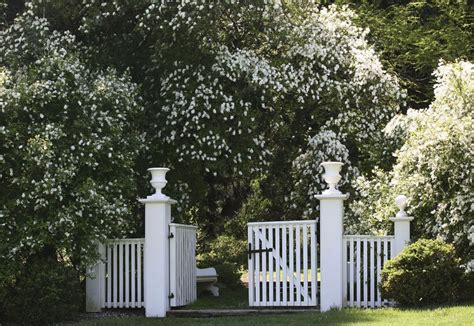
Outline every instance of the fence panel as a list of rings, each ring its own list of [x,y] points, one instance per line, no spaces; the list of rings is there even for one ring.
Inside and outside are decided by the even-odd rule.
[[[394,242],[394,236],[377,236],[355,235],[347,235],[343,237],[343,257],[346,267],[343,271],[344,289],[344,305],[348,306],[367,307],[380,307],[384,305],[388,305],[390,301],[382,299],[378,285],[380,281],[380,273],[386,261],[390,260],[392,257]]]
[[[170,227],[170,283],[171,301],[170,303],[172,307],[181,306],[191,303],[197,299],[196,270],[196,231],[197,227],[193,226],[171,223]]]
[[[105,291],[101,291],[102,295],[101,308],[127,308],[142,307],[144,303],[142,284],[143,284],[143,258],[144,239],[115,239],[109,240],[104,244],[105,248],[105,276],[103,284]]]

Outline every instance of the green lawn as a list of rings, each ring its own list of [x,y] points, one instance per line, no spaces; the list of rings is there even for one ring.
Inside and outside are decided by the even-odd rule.
[[[340,311],[332,311],[325,313],[303,313],[305,312],[283,315],[269,315],[234,317],[204,318],[191,318],[169,317],[165,319],[149,319],[141,317],[110,318],[77,323],[73,325],[132,325],[224,325],[228,326],[235,325],[448,325],[452,326],[465,325],[474,325],[474,305],[465,304],[451,307],[426,308],[422,309],[404,309],[394,308],[372,309],[344,309]]]

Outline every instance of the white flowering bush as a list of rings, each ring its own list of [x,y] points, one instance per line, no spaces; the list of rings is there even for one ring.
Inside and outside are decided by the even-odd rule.
[[[52,31],[46,19],[36,17],[29,6],[26,12],[16,19],[12,25],[0,32],[0,144],[0,207],[6,210],[0,219],[1,257],[8,260],[22,259],[38,252],[47,247],[55,248],[57,252],[76,266],[84,266],[95,254],[94,240],[101,240],[120,235],[133,229],[137,223],[131,212],[137,192],[135,182],[136,175],[134,165],[143,140],[134,126],[134,121],[141,108],[138,102],[137,88],[126,75],[122,76],[112,70],[96,71],[87,67],[81,59],[74,37],[70,34]]]
[[[474,201],[472,194],[474,187],[474,177],[472,172],[474,168],[474,113],[473,109],[474,97],[474,66],[471,62],[460,61],[451,64],[441,63],[436,72],[435,99],[429,108],[415,115],[411,114],[405,119],[397,118],[398,122],[391,122],[392,130],[395,124],[401,125],[404,130],[401,134],[405,144],[396,152],[396,163],[391,171],[362,185],[362,188],[379,183],[389,183],[389,187],[383,186],[384,192],[375,191],[357,204],[361,208],[367,208],[359,210],[363,220],[378,211],[383,212],[379,219],[387,219],[395,213],[393,201],[397,194],[404,194],[409,198],[408,211],[414,218],[414,237],[435,237],[453,244],[463,257],[472,259],[474,244],[474,220],[472,216]]]
[[[392,118],[404,96],[395,77],[385,72],[373,49],[366,42],[366,32],[352,24],[354,13],[346,7],[331,6],[326,8],[313,4],[258,3],[244,5],[230,2],[181,2],[173,3],[142,1],[123,3],[119,1],[85,1],[78,20],[71,14],[72,25],[79,24],[76,33],[85,43],[88,52],[98,61],[111,59],[119,68],[126,62],[141,85],[146,111],[143,126],[147,136],[144,162],[172,167],[168,192],[177,198],[185,220],[206,223],[212,233],[237,211],[249,190],[251,180],[267,175],[261,186],[271,190],[263,192],[274,204],[272,210],[281,214],[285,207],[284,197],[289,198],[293,182],[299,184],[291,200],[306,202],[310,191],[300,177],[312,173],[319,181],[318,170],[304,172],[292,163],[301,153],[318,148],[308,144],[308,138],[317,137],[315,144],[325,144],[325,159],[330,158],[332,149],[324,138],[327,132],[332,132],[347,154],[347,169],[355,171],[360,168],[364,171],[381,157],[382,127]],[[288,175],[293,168],[296,180],[289,182]],[[55,12],[55,4],[50,4],[46,12]],[[322,189],[319,182],[314,189]],[[43,3],[37,12],[43,12]]]

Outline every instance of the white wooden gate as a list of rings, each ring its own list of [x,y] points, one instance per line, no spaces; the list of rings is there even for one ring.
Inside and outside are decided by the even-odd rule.
[[[196,226],[186,225],[171,223],[170,228],[170,297],[171,299],[170,304],[172,307],[183,306],[194,302],[197,298],[196,271],[196,259],[195,255],[196,249]]]
[[[317,306],[317,258],[316,221],[283,221],[281,222],[260,222],[248,223],[248,274],[249,306]]]

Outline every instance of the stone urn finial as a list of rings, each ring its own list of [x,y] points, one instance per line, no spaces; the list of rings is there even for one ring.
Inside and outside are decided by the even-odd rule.
[[[329,188],[324,191],[323,190],[323,194],[341,194],[341,192],[337,189],[337,185],[341,178],[340,172],[343,165],[343,163],[341,162],[324,162],[320,165],[324,167],[325,172],[323,175],[324,180],[328,184]]]
[[[166,186],[167,182],[166,177],[166,173],[170,170],[167,168],[160,167],[156,168],[149,168],[147,171],[151,172],[152,178],[150,182],[154,189],[155,187],[155,194],[147,197],[149,198],[153,198],[166,199],[169,197],[162,193],[162,189]]]
[[[405,209],[407,205],[407,197],[404,195],[400,195],[395,198],[395,203],[398,208],[399,208],[399,212],[396,215],[396,217],[406,217],[408,216],[405,210]]]

